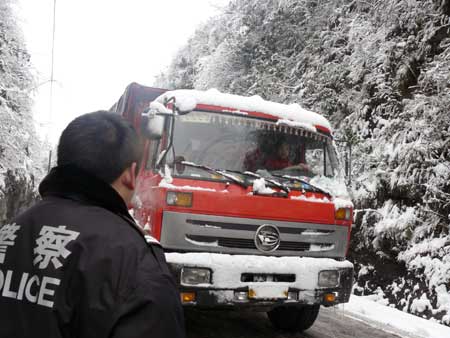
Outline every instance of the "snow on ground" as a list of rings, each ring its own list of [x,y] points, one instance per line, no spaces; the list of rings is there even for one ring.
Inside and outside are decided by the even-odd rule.
[[[384,330],[402,334],[402,336],[406,338],[402,333],[407,333],[409,337],[420,338],[450,338],[450,327],[445,326],[426,319],[421,318],[401,311],[378,303],[374,301],[368,296],[358,296],[352,295],[349,303],[337,306],[350,316],[369,321],[367,323],[374,326],[380,327]]]

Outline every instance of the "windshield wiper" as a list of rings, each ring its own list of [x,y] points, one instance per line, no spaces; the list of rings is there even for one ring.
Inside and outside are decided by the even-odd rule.
[[[290,190],[290,188],[285,185],[284,184],[272,179],[265,177],[253,172],[249,171],[242,172],[240,171],[228,170],[226,171],[233,172],[244,175],[260,179],[261,178],[283,191],[287,194],[289,194]]]
[[[191,162],[185,161],[181,161],[176,163],[195,168],[203,169],[203,170],[220,175],[225,178],[242,187],[246,189],[247,189],[248,185],[243,181],[236,177],[222,170],[215,169],[205,165],[201,165]]]
[[[271,173],[272,176],[276,177],[283,178],[296,181],[309,186],[313,189],[313,191],[321,193],[328,196],[330,198],[334,197],[329,193],[329,192],[310,183],[306,180],[302,179],[303,178],[287,175],[281,175],[273,174]]]

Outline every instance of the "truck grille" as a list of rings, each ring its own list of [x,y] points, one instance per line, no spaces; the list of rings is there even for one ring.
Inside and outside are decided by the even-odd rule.
[[[224,222],[206,221],[202,220],[186,219],[186,223],[198,226],[207,228],[211,228],[231,230],[241,230],[256,231],[261,224],[244,224]],[[327,235],[332,234],[335,230],[321,229],[300,228],[296,227],[283,227],[281,231],[284,233],[301,234],[311,234],[320,235],[318,234]]]
[[[225,238],[224,238],[219,238],[218,241],[219,246],[235,248],[256,249],[256,247],[253,241],[248,239]]]
[[[195,235],[186,235],[186,239],[193,241],[199,245],[203,244],[208,247],[212,243],[217,243],[217,246],[222,247],[236,248],[249,249],[257,249],[253,239],[246,239],[232,238],[218,237]],[[308,251],[311,245],[310,243],[302,242],[297,242],[281,241],[280,245],[277,250],[300,251]],[[319,243],[315,245],[328,245],[325,243]]]
[[[332,224],[321,224],[298,222],[277,221],[271,220],[231,217],[166,211],[164,212],[161,239],[161,243],[166,250],[187,252],[191,251],[200,252],[217,252],[231,254],[264,254],[274,256],[329,257],[338,258],[345,257],[345,252],[349,228]],[[256,247],[255,240],[256,235],[262,226],[276,227],[279,232],[280,243],[277,249],[272,251],[264,251]]]
[[[310,249],[310,243],[302,242],[293,242],[281,241],[281,243],[278,249],[278,250],[297,251],[306,251]]]

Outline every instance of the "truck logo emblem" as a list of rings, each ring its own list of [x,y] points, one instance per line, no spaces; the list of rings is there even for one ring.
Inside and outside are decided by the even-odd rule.
[[[263,252],[268,252],[275,251],[279,247],[280,243],[280,234],[278,229],[275,225],[264,224],[259,227],[256,232],[254,240],[257,249]]]

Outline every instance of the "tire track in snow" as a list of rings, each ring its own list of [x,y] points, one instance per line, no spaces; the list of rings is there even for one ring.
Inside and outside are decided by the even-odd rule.
[[[265,312],[245,311],[240,312],[234,311],[221,311],[217,310],[205,311],[199,311],[191,309],[185,310],[187,334],[187,338],[403,338],[401,336],[384,331],[381,329],[368,325],[364,321],[348,317],[340,310],[334,308],[328,309],[322,307],[320,311],[319,316],[314,325],[309,329],[302,333],[286,333],[275,330],[269,321]]]

